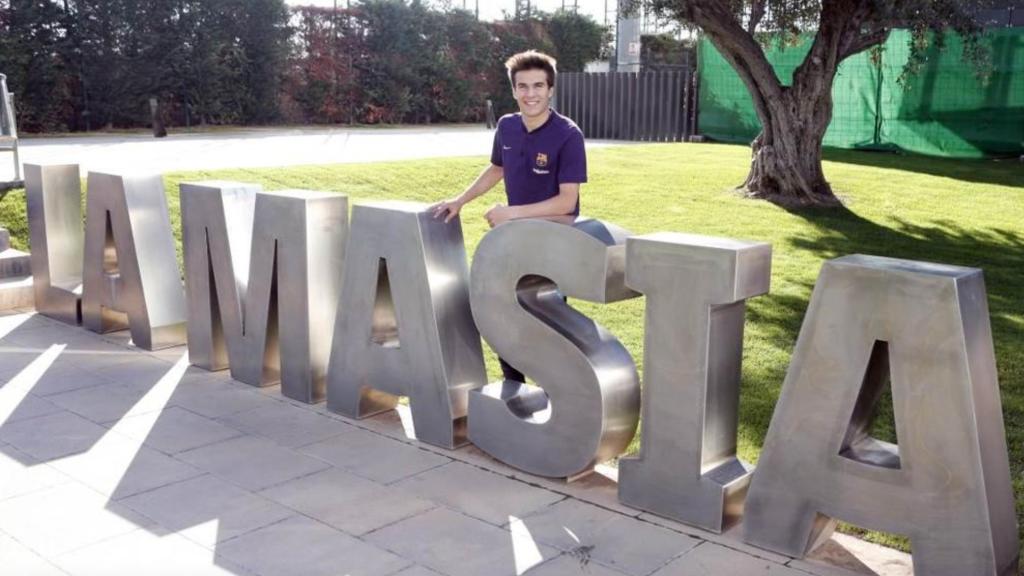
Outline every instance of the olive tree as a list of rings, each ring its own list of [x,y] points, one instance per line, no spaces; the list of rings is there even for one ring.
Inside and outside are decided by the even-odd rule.
[[[752,196],[792,205],[825,205],[839,203],[822,171],[822,143],[833,113],[832,85],[840,64],[849,57],[883,44],[894,27],[911,29],[911,56],[905,72],[910,73],[921,63],[929,42],[942,42],[944,30],[953,29],[964,38],[965,56],[983,69],[985,52],[979,45],[979,29],[973,14],[990,2],[940,0],[643,0],[651,10],[700,30],[738,73],[750,94],[763,129],[752,144],[753,154],[750,172],[742,187]],[[763,50],[764,43],[791,40],[802,33],[811,37],[810,49],[794,74],[788,86],[776,75]]]

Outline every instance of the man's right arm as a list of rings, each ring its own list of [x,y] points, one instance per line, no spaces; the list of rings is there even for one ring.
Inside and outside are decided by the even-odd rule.
[[[503,177],[503,167],[491,163],[485,168],[471,185],[461,194],[456,198],[438,203],[431,207],[435,218],[444,215],[446,224],[458,215],[463,206],[492,189]]]

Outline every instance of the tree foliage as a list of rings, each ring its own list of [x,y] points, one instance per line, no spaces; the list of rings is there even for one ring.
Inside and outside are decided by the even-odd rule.
[[[600,58],[607,31],[591,18],[563,12],[551,14],[537,13],[529,20],[478,21],[470,12],[456,9],[435,10],[416,0],[363,0],[346,11],[307,7],[295,9],[296,45],[288,71],[289,84],[282,95],[287,119],[293,122],[331,123],[353,121],[363,123],[409,123],[478,121],[484,118],[486,100],[491,100],[499,113],[516,109],[503,63],[510,54],[529,49],[543,50],[559,59],[559,71],[581,71],[586,62]]]
[[[609,54],[604,53],[613,40],[609,30],[599,25],[591,17],[568,11],[559,11],[542,17],[554,47],[554,52],[558,54],[558,67],[561,72],[583,72],[586,64],[596,59],[595,54],[605,59]]]
[[[526,21],[479,22],[470,12],[451,8],[437,9],[420,0],[356,0],[350,9],[288,8],[282,0],[0,0],[0,69],[19,98],[19,125],[27,132],[145,126],[150,120],[148,99],[157,98],[166,124],[257,124],[283,121],[304,123],[459,122],[482,120],[487,99],[494,101],[498,111],[515,109],[502,63],[513,52],[532,48],[547,51],[559,59],[563,71],[579,71],[587,61],[599,58],[607,31],[590,18],[568,13],[538,14]]]
[[[18,93],[20,125],[28,132],[145,125],[149,119],[148,99],[157,98],[166,113],[176,121],[251,123],[270,122],[277,118],[280,81],[290,49],[290,12],[282,0],[11,0],[0,3],[0,70],[9,76],[9,86]]]
[[[19,112],[19,127],[25,131],[59,130],[64,128],[63,120],[66,115],[65,107],[69,90],[66,62],[59,52],[61,33],[59,23],[61,14],[58,6],[48,1],[32,0],[0,1],[0,73],[6,74],[9,88],[17,91],[17,108]]]

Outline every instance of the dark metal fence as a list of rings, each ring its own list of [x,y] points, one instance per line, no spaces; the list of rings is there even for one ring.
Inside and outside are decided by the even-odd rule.
[[[556,106],[559,112],[573,119],[580,126],[586,138],[659,142],[685,141],[693,132],[696,124],[696,73],[690,69],[631,73],[559,73]]]

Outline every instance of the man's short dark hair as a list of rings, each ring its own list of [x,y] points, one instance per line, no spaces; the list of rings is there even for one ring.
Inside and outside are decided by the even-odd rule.
[[[557,73],[556,60],[550,56],[541,52],[533,50],[529,50],[512,56],[506,61],[505,65],[508,71],[509,79],[513,86],[515,85],[515,74],[521,71],[528,70],[542,70],[546,73],[548,87],[554,87]]]

